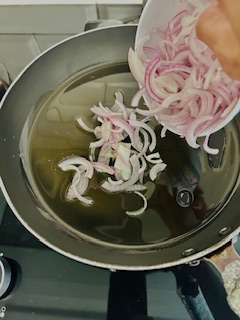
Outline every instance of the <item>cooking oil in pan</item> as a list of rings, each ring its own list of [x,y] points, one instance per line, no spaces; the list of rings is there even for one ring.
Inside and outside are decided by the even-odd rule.
[[[162,173],[155,183],[148,181],[146,195],[148,199],[148,207],[144,214],[136,218],[129,217],[125,214],[126,210],[136,210],[142,206],[142,200],[136,195],[129,193],[110,194],[97,187],[94,178],[86,195],[92,198],[95,203],[91,206],[86,206],[76,201],[65,201],[65,194],[72,177],[72,172],[62,172],[58,167],[58,163],[64,158],[74,155],[89,157],[89,143],[95,140],[93,135],[79,128],[76,123],[76,118],[81,115],[91,126],[92,118],[91,107],[100,101],[110,107],[114,101],[114,92],[119,90],[123,93],[126,105],[130,105],[131,99],[139,87],[129,71],[127,63],[104,66],[100,66],[91,71],[75,75],[60,86],[40,106],[32,124],[32,128],[29,137],[29,159],[33,181],[42,201],[52,215],[76,232],[105,242],[123,245],[138,245],[160,243],[165,243],[169,240],[176,239],[199,227],[213,215],[228,196],[234,184],[238,169],[238,163],[234,159],[234,153],[238,151],[238,144],[235,138],[235,130],[232,124],[228,125],[227,130],[221,130],[215,140],[220,144],[220,152],[217,158],[212,158],[200,150],[190,149],[184,140],[169,132],[164,140],[160,138],[160,125],[155,128],[158,138],[157,149],[161,154],[164,161],[168,166],[166,171]],[[176,193],[182,189],[189,189],[193,196],[192,202],[185,206],[180,204],[176,201]]]

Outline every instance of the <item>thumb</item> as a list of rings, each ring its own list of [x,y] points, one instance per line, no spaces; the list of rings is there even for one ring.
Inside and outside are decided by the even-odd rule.
[[[199,16],[196,26],[196,32],[199,39],[212,49],[226,73],[234,79],[240,79],[240,27],[238,30],[238,37],[228,16],[225,7],[222,7],[222,4],[225,0],[219,0],[218,4],[214,3],[207,7],[205,11]],[[236,2],[240,7],[240,0],[227,0],[228,1]],[[240,10],[236,12],[240,12]]]

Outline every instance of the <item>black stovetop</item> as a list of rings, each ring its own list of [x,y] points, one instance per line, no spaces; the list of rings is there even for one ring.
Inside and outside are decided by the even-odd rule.
[[[218,273],[206,262],[202,262],[196,267],[182,266],[171,269],[148,272],[128,272],[120,271],[114,272],[82,264],[65,257],[48,248],[26,230],[16,218],[7,205],[1,194],[0,203],[0,251],[10,264],[12,272],[12,279],[9,288],[6,293],[0,300],[0,317],[7,320],[32,319],[40,320],[67,319],[96,320],[100,319],[113,320],[144,320],[148,319],[187,320],[191,318],[180,298],[185,295],[189,298],[186,300],[199,304],[205,297],[209,307],[207,314],[205,306],[198,306],[197,313],[194,305],[192,318],[210,320],[208,313],[210,309],[214,319],[221,320],[231,320],[238,319],[231,311],[226,302],[225,293]]]

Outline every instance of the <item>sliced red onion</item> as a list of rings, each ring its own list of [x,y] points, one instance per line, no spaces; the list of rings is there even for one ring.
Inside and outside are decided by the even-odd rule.
[[[211,134],[216,132],[228,124],[240,111],[240,103],[239,99],[235,106],[232,110],[225,118],[221,118],[217,120],[216,121],[216,122],[212,124],[210,128],[208,128],[201,132],[199,136],[207,136],[210,131],[210,135]]]
[[[161,105],[161,108],[168,108],[172,103],[176,101],[180,101],[184,99],[185,97],[185,93],[181,92],[179,93],[172,94],[172,95],[167,97]]]
[[[110,143],[109,142],[105,142],[102,146],[100,150],[98,155],[97,162],[100,162],[108,165],[110,161],[110,159],[113,155],[112,147]]]
[[[97,148],[101,147],[105,144],[106,140],[103,138],[101,138],[101,139],[90,143],[89,147],[92,148]]]
[[[124,101],[124,97],[122,93],[123,92],[117,91],[114,93],[115,97],[115,102],[113,106],[111,107],[111,111],[115,112],[119,109],[119,105],[118,107],[117,102],[123,103]]]
[[[125,182],[119,185],[114,185],[114,186],[107,181],[103,182],[101,186],[104,190],[111,192],[120,192],[124,191],[128,188],[136,183],[139,179],[139,175],[140,163],[138,158],[134,153],[129,160],[130,161],[132,168],[132,174],[128,181]]]
[[[225,118],[233,111],[235,110],[233,109],[238,107],[236,106],[238,101],[238,98],[235,98],[227,108],[226,106],[226,108],[222,114],[221,113],[221,118]]]
[[[149,176],[152,181],[156,181],[155,180],[157,177],[159,173],[160,172],[161,172],[166,168],[166,164],[165,164],[162,162],[160,163],[155,164],[150,170],[149,175]]]
[[[81,202],[87,205],[91,205],[93,204],[93,200],[89,198],[85,197],[81,195],[77,192],[74,191],[74,197],[80,201]]]
[[[220,65],[218,60],[216,59],[212,64],[206,73],[203,78],[204,78],[204,82],[203,89],[206,90],[210,87],[213,81],[214,81],[214,85],[215,85],[219,84],[221,80],[220,77],[218,83],[216,80],[215,74],[218,74],[218,71],[216,70],[221,70]]]
[[[145,74],[144,82],[145,86],[144,86],[147,93],[150,98],[154,101],[158,103],[162,103],[162,99],[156,95],[152,88],[152,83],[155,78],[156,72],[156,70],[159,66],[159,62],[160,60],[159,55],[155,55],[149,63],[147,64]]]
[[[143,84],[144,82],[145,67],[144,65],[136,53],[130,47],[128,55],[129,67],[131,72],[134,76],[138,83]]]
[[[74,193],[74,189],[73,188],[78,186],[79,183],[81,178],[82,173],[78,167],[71,165],[67,166],[66,166],[64,171],[71,171],[71,170],[75,171],[75,173],[72,180],[72,183],[68,189],[66,197],[67,200],[73,200],[75,197]],[[83,175],[85,180],[87,183],[88,185],[88,178],[85,177],[85,175]]]
[[[187,132],[186,136],[186,140],[191,147],[194,148],[198,148],[199,146],[196,141],[197,137],[195,133],[196,131],[199,127],[201,125],[212,119],[212,116],[208,115],[206,115],[195,119],[189,126]]]
[[[87,178],[91,179],[93,175],[94,171],[93,167],[91,162],[86,159],[82,157],[74,156],[73,156],[61,161],[58,165],[63,171],[65,171],[69,170],[68,167],[72,165],[75,166],[81,166],[86,172],[85,174]]]
[[[94,130],[94,134],[97,139],[103,138],[102,137],[102,130],[101,126],[96,126]],[[99,121],[100,121],[99,117],[98,120]],[[103,120],[102,123],[104,122]]]
[[[120,128],[124,130],[127,134],[129,137],[131,141],[132,146],[137,150],[140,151],[142,147],[142,144],[137,143],[136,139],[135,141],[134,130],[130,124],[126,121],[118,117],[111,117],[111,121],[115,126]]]
[[[123,143],[119,144],[117,149],[116,152],[116,156],[114,166],[115,169],[118,170],[118,174],[119,174],[122,180],[126,181],[130,179],[132,171],[130,160],[131,149],[130,151],[131,145],[129,144],[121,144]]]
[[[185,17],[188,13],[188,11],[186,10],[182,10],[182,11],[176,14],[170,21],[168,25],[169,25],[170,30],[174,29],[176,26],[180,26],[181,28],[181,22],[184,16]]]
[[[135,130],[135,132],[139,135],[139,139],[141,134],[143,137],[143,142],[144,144],[142,150],[137,154],[138,158],[141,158],[142,160],[142,156],[146,155],[146,154],[149,149],[150,145],[148,133],[143,129],[139,127],[138,126]]]
[[[214,98],[212,93],[204,90],[196,89],[190,89],[189,88],[188,93],[190,96],[193,95],[196,97],[197,100],[198,96],[201,100],[201,107],[197,116],[199,117],[203,115],[208,115],[212,114],[212,110],[214,103]]]
[[[141,165],[140,170],[139,168],[139,173],[141,176],[141,173],[145,173],[144,172],[147,168],[147,164],[146,160],[144,156],[142,156],[138,159],[140,159]]]
[[[160,56],[165,58],[165,60],[169,60],[169,61],[173,59],[178,51],[179,51],[178,47],[176,47],[173,43],[168,40],[161,39],[161,41],[157,42],[155,46],[156,50]]]
[[[140,215],[146,210],[147,206],[147,200],[145,196],[141,193],[137,191],[133,192],[138,195],[142,198],[144,203],[142,208],[139,209],[134,211],[126,211],[126,213],[128,216],[135,217]]]
[[[119,179],[120,180],[114,180],[110,177],[108,177],[108,181],[111,185],[116,186],[118,186],[124,183],[124,181]]]
[[[161,132],[161,138],[165,138],[166,137],[167,127],[163,126]]]
[[[104,119],[107,119],[113,116],[117,116],[121,117],[122,116],[122,112],[113,112],[111,113],[108,108],[104,108],[101,104],[101,106],[95,106],[91,108],[91,110],[93,113],[101,118],[103,118],[103,121],[101,122],[104,122]]]
[[[140,183],[137,183],[131,186],[127,187],[125,191],[127,192],[142,191],[146,190],[147,188],[146,186]]]
[[[102,124],[101,128],[102,138],[105,140],[103,141],[108,141],[110,137],[112,132],[111,133],[112,125],[110,121],[106,121]]]
[[[170,95],[178,93],[179,89],[179,87],[177,83],[171,77],[162,75],[155,78],[152,82],[152,88],[154,92],[155,93],[162,99],[164,99],[170,96]]]
[[[76,173],[73,178],[72,183],[69,188],[66,197],[67,200],[72,200],[76,198],[77,199],[81,202],[87,205],[91,205],[93,204],[93,200],[89,198],[83,196],[83,195],[86,191],[88,186],[89,180],[84,173],[75,166],[73,165],[67,165],[62,168],[65,171],[73,170],[77,172]]]
[[[136,107],[139,105],[140,100],[145,93],[146,90],[145,87],[142,87],[141,89],[137,91],[137,92],[134,96],[131,102],[131,106]]]
[[[123,101],[123,97],[121,93],[120,92],[116,92],[115,94],[116,98],[115,103],[111,110],[112,111],[119,112],[123,113],[122,114],[123,119],[127,121],[129,112],[130,112],[130,109],[126,107]]]
[[[81,128],[88,132],[93,133],[94,133],[94,128],[89,127],[83,120],[82,118],[77,118],[77,122]]]
[[[159,152],[155,152],[155,153],[150,154],[146,156],[146,160],[150,163],[154,164],[163,163],[162,158],[161,160],[160,154]]]
[[[94,169],[98,172],[107,173],[111,175],[113,175],[115,172],[115,170],[111,167],[110,166],[105,164],[106,163],[97,162],[93,162],[92,164]]]
[[[144,37],[143,37],[137,47],[137,56],[140,57],[141,60],[145,60],[148,59],[148,55],[147,57],[145,50],[143,49],[146,48],[146,43],[150,40],[150,36],[148,35]]]
[[[217,155],[219,153],[219,149],[214,149],[209,147],[208,144],[209,140],[209,136],[206,136],[204,140],[203,147],[204,145],[204,150],[208,153],[213,155]]]
[[[150,134],[151,138],[151,142],[149,146],[149,150],[152,152],[155,149],[156,145],[156,136],[154,130],[147,124],[142,121],[129,121],[129,124],[133,127],[139,127],[144,129]]]

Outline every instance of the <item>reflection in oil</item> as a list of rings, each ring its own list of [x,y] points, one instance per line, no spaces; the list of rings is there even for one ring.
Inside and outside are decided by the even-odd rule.
[[[60,160],[73,154],[88,157],[89,149],[89,143],[95,139],[93,135],[80,129],[75,122],[76,118],[81,115],[85,122],[94,127],[95,123],[89,108],[100,101],[109,107],[114,101],[114,92],[118,90],[123,92],[126,103],[129,107],[131,99],[138,88],[137,84],[129,72],[126,63],[121,65],[101,66],[96,70],[83,74],[78,74],[58,88],[40,107],[39,111],[35,118],[29,138],[30,149],[29,156],[35,192],[54,217],[68,225],[75,233],[92,237],[99,240],[122,245],[134,245],[162,243],[188,233],[198,227],[216,212],[217,208],[224,203],[234,186],[239,167],[239,153],[237,137],[237,132],[233,124],[229,124],[223,132],[223,138],[217,139],[217,143],[221,141],[218,165],[213,165],[208,155],[200,150],[196,150],[189,147],[184,140],[171,133],[167,134],[166,138],[160,138],[160,126],[155,128],[158,138],[157,148],[167,166],[166,170],[162,173],[154,183],[146,179],[148,207],[145,213],[137,218],[128,217],[125,213],[126,209],[135,210],[142,205],[140,198],[134,194],[125,193],[117,194],[110,194],[99,189],[96,179],[92,181],[87,194],[94,199],[94,204],[88,207],[76,201],[70,202],[65,201],[65,192],[71,180],[71,172],[62,172],[57,166]]]
[[[172,133],[168,133],[166,137],[161,139],[160,134],[158,134],[158,143],[157,147],[161,155],[164,162],[168,164],[165,172],[161,175],[159,180],[159,184],[166,185],[170,191],[170,192],[175,198],[178,204],[182,207],[189,207],[194,201],[194,192],[198,184],[201,174],[202,170],[200,160],[199,158],[200,154],[200,149],[195,149],[189,148],[184,139],[181,139]],[[155,131],[158,133],[158,130]]]

